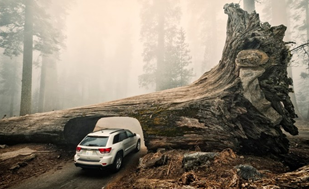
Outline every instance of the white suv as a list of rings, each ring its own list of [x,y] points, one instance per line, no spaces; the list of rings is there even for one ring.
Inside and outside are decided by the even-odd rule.
[[[79,143],[76,149],[76,153],[74,157],[74,162],[77,167],[88,168],[101,168],[110,166],[115,173],[121,168],[123,159],[126,155],[135,150],[136,152],[140,150],[140,135],[133,133],[126,129],[105,129],[98,131],[90,133]]]

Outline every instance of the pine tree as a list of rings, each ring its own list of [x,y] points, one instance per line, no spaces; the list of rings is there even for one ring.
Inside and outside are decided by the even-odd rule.
[[[15,58],[11,59],[7,57],[2,55],[0,61],[0,103],[1,105],[0,116],[6,115],[6,117],[10,117],[14,115],[16,115],[19,106],[16,105],[20,102],[17,98],[19,96],[20,90],[20,85],[19,81],[21,80],[20,74],[20,70],[17,58]]]
[[[43,53],[48,54],[59,50],[61,43],[61,32],[55,27],[53,27],[52,17],[48,15],[44,8],[49,3],[48,1],[26,0],[0,0],[0,47],[4,48],[4,54],[11,57],[23,54],[22,90],[20,115],[23,115],[31,113],[31,108],[32,78],[33,50],[37,50]]]
[[[192,70],[187,70],[183,68],[183,71],[180,71],[179,66],[185,66],[189,63],[191,63],[191,56],[188,62],[188,49],[181,49],[184,54],[180,55],[175,52],[181,48],[187,47],[184,42],[185,39],[183,30],[179,31],[178,26],[179,25],[181,12],[177,1],[173,1],[169,0],[165,1],[159,0],[154,0],[152,1],[141,1],[143,7],[142,8],[141,16],[142,20],[141,37],[144,46],[143,59],[145,63],[144,68],[144,74],[139,76],[139,85],[146,88],[152,85],[155,85],[157,91],[179,86],[183,83],[186,83],[192,75]],[[184,58],[186,55],[186,60],[179,60],[180,58]],[[178,43],[182,43],[183,47]]]
[[[165,72],[168,79],[168,81],[165,85],[164,89],[173,88],[181,86],[188,84],[190,80],[193,75],[193,68],[189,69],[188,67],[192,63],[189,49],[189,45],[186,43],[186,39],[185,34],[183,29],[182,28],[176,33],[175,37],[171,38],[169,42],[167,43],[168,45],[165,53],[167,69],[163,72]]]

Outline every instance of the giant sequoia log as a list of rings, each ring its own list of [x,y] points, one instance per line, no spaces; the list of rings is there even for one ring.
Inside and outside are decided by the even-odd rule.
[[[287,76],[287,65],[291,57],[289,50],[283,40],[286,27],[282,26],[271,27],[268,23],[261,23],[257,13],[249,14],[241,9],[237,4],[228,4],[223,7],[228,16],[226,44],[223,51],[222,58],[217,66],[203,75],[191,85],[95,105],[45,113],[35,114],[0,120],[0,143],[33,142],[51,142],[61,144],[76,144],[87,133],[93,129],[98,119],[105,117],[124,116],[136,118],[141,124],[144,133],[146,146],[151,150],[160,147],[183,148],[192,148],[197,145],[203,150],[216,151],[229,147],[238,152],[251,152],[260,154],[269,153],[279,154],[288,152],[289,143],[281,128],[294,136],[299,132],[293,124],[296,116],[291,102],[288,95],[292,81]]]

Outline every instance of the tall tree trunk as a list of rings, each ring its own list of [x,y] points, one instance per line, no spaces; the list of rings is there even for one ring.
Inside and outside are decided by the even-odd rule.
[[[57,60],[58,59],[54,58],[58,56],[55,54],[51,55],[50,54],[47,58],[47,70],[46,68],[47,73],[46,74],[45,93],[44,112],[49,111],[55,110],[59,109],[59,96],[59,86],[58,74],[57,65]]]
[[[46,61],[46,56],[49,56],[47,55],[43,55],[42,57],[41,74],[40,81],[39,98],[38,108],[38,112],[44,112],[45,96],[45,92],[46,90],[45,91],[46,81],[46,73],[47,69],[46,71],[47,65],[45,65],[49,62]]]
[[[16,85],[17,83],[16,78],[18,78],[17,73],[17,63],[14,59],[13,71],[12,84],[10,91],[11,89],[10,94],[11,92],[10,97],[10,108],[9,115],[11,118],[14,114],[14,107],[15,99],[16,87],[17,89]]]
[[[243,4],[244,2],[244,11],[245,9],[248,13],[252,13],[255,9],[255,0],[244,0]]]
[[[309,0],[307,0],[306,5],[305,3],[306,18],[306,26],[307,40],[309,43]],[[308,107],[307,112],[306,119],[309,120],[309,104],[308,102]],[[309,70],[309,62],[307,65],[307,70]],[[309,82],[309,79],[307,79],[307,82]]]
[[[41,77],[40,86],[38,111],[40,112],[44,112],[53,110],[58,109],[59,103],[58,96],[59,89],[58,91],[57,71],[56,67],[56,63],[52,57],[51,55],[44,55],[42,56]]]
[[[221,61],[216,67],[202,75],[199,79],[190,85],[100,104],[59,111],[24,116],[0,121],[0,143],[33,142],[52,142],[60,144],[71,144],[76,145],[88,132],[92,131],[99,118],[119,116],[136,118],[140,123],[144,133],[145,143],[149,150],[162,147],[181,148],[193,148],[197,145],[204,151],[217,151],[227,148],[231,148],[237,152],[264,154],[268,153],[279,154],[288,152],[289,143],[282,129],[294,135],[299,134],[294,124],[295,115],[292,103],[288,95],[291,81],[287,76],[287,66],[291,57],[289,50],[283,41],[284,34],[286,27],[282,25],[273,27],[266,23],[261,24],[257,13],[249,14],[241,9],[238,4],[228,4],[224,6],[225,14],[228,14],[227,37]]]
[[[157,0],[156,3],[157,3],[158,13],[158,18],[159,16],[158,23],[158,37],[157,56],[157,69],[155,73],[156,73],[156,91],[160,91],[166,88],[164,87],[166,79],[166,76],[164,70],[165,64],[164,66],[165,60],[164,62],[165,43],[165,31],[164,26],[165,18],[164,13],[165,15],[164,8],[164,3],[161,1],[163,0]]]
[[[32,78],[32,74],[33,44],[33,23],[32,4],[32,0],[25,0],[25,16],[24,37],[23,58],[22,84],[21,99],[20,111],[20,115],[24,115],[32,113],[31,112],[31,106]]]
[[[307,42],[309,39],[309,0],[307,0],[306,5],[305,3],[306,17],[306,28],[307,38]],[[309,68],[309,65],[308,66]]]

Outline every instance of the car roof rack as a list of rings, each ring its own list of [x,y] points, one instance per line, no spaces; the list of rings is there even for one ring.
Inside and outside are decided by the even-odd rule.
[[[116,128],[105,128],[98,130],[91,133],[100,132],[104,132],[104,130],[115,130],[109,133],[111,134],[122,130],[124,130],[126,129]]]
[[[118,129],[114,131],[110,133],[110,134],[120,131],[124,130],[126,129]]]

